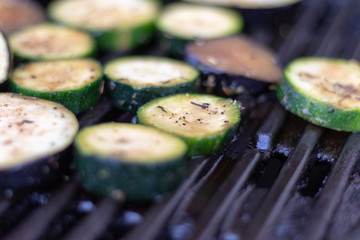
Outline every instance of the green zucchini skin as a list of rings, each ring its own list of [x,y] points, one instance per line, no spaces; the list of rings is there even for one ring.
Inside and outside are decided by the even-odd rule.
[[[221,133],[205,137],[197,138],[182,137],[187,143],[190,149],[189,152],[189,156],[196,156],[207,155],[216,152],[218,152],[224,148],[234,137],[239,124],[240,123],[237,123],[232,126],[226,130]]]
[[[140,46],[147,44],[152,39],[155,28],[155,20],[146,24],[130,29],[117,29],[106,31],[101,32],[91,31],[91,35],[95,37],[98,46],[100,50],[105,51],[115,51],[124,52],[132,50]]]
[[[200,73],[194,68],[186,63],[168,58],[149,56],[133,56],[131,57],[125,57],[112,60],[104,66],[105,72],[106,85],[108,92],[111,97],[114,106],[123,110],[135,113],[140,106],[153,99],[164,96],[172,95],[178,93],[193,93],[197,91],[198,85],[197,81]],[[126,66],[127,63],[144,63],[144,75],[149,67],[145,64],[153,64],[154,70],[156,73],[158,66],[156,63],[163,64],[168,64],[166,66],[172,67],[175,70],[178,65],[180,70],[185,70],[188,72],[175,77],[175,80],[184,79],[180,82],[171,84],[162,83],[156,80],[156,75],[153,82],[141,84],[132,81],[131,76],[125,78],[129,78],[129,81],[122,81],[121,79],[124,75],[120,74],[116,77],[110,73],[112,67],[117,65],[122,66],[120,65]],[[162,74],[161,69],[159,73]]]
[[[230,101],[231,109],[232,113],[238,117],[228,128],[222,130],[222,131],[202,136],[198,136],[194,137],[176,133],[171,129],[162,126],[157,122],[149,120],[149,116],[146,112],[147,108],[152,108],[152,106],[164,106],[165,110],[167,105],[163,105],[162,100],[168,98],[187,97],[188,101],[192,101],[192,97],[200,96],[208,96],[204,94],[177,94],[171,96],[163,97],[155,99],[147,103],[140,107],[137,113],[137,122],[146,125],[151,126],[176,135],[183,139],[187,144],[189,148],[188,156],[196,156],[205,155],[220,151],[222,149],[231,141],[235,135],[240,122],[240,116],[241,102],[232,102],[231,99],[222,98],[214,96],[210,96],[213,98],[222,101],[222,104],[228,104]],[[179,108],[181,108],[181,103],[179,103]]]
[[[185,49],[187,44],[193,40],[191,40],[182,38],[172,35],[168,33],[162,32],[159,31],[157,35],[158,40],[161,48],[165,49],[170,55],[176,58],[180,58],[181,60],[185,54]]]
[[[16,64],[33,61],[54,60],[60,60],[93,57],[96,55],[96,44],[94,38],[84,31],[56,24],[48,23],[41,23],[24,28],[10,35],[9,40],[10,45],[13,51]],[[42,53],[29,52],[29,47],[24,47],[22,46],[24,39],[29,39],[29,42],[33,41],[34,46],[30,46],[32,51],[40,50]],[[68,48],[64,51],[64,45],[70,45],[80,47],[82,51],[73,48],[71,53]],[[62,49],[60,52],[55,48],[62,44]],[[44,36],[40,37],[37,36],[41,31]],[[81,40],[74,41],[74,36]],[[50,43],[47,39],[53,39]],[[73,39],[68,39],[70,35]],[[46,47],[46,53],[44,50]],[[33,37],[35,33],[35,37]]]
[[[279,84],[276,91],[277,96],[283,106],[288,110],[294,114],[316,125],[328,128],[339,131],[348,131],[348,132],[360,130],[360,109],[354,110],[345,110],[339,109],[333,106],[305,96],[301,93],[284,78]]]
[[[75,114],[78,114],[88,109],[94,105],[100,98],[100,94],[102,86],[102,79],[98,78],[97,80],[84,87],[77,89],[65,91],[57,91],[43,92],[21,87],[17,84],[11,79],[9,80],[8,85],[9,91],[16,93],[19,93],[24,95],[36,97],[60,103]]]
[[[101,72],[98,78],[94,79],[88,84],[79,88],[67,89],[69,90],[41,91],[36,89],[32,89],[24,87],[17,83],[14,79],[14,75],[9,79],[8,84],[8,88],[10,92],[18,93],[30,96],[41,98],[60,103],[75,114],[78,114],[88,109],[94,105],[100,98],[103,91],[103,79],[102,70],[101,66],[97,63],[98,69],[95,70]],[[85,58],[84,61],[88,61]]]
[[[199,36],[182,34],[174,32],[173,34],[172,29],[165,29],[162,25],[162,16],[161,14],[156,23],[157,35],[158,40],[161,47],[169,52],[169,54],[177,58],[183,58],[185,54],[185,49],[187,44],[195,40],[202,40],[219,38],[223,37],[230,36],[240,33],[243,29],[244,25],[242,16],[238,12],[231,9],[218,7],[212,7],[215,10],[221,12],[227,12],[228,16],[232,18],[235,23],[232,29],[227,29],[227,31],[211,36],[203,37]],[[167,5],[163,11],[165,14],[168,8],[171,12],[171,8],[172,9],[185,7],[190,9],[193,8],[202,7],[202,5],[196,4],[178,3],[174,2]],[[173,27],[176,29],[176,26]]]
[[[133,201],[144,201],[152,200],[156,195],[161,194],[175,190],[182,180],[184,176],[186,168],[186,156],[188,148],[184,141],[174,136],[156,129],[140,125],[120,123],[105,123],[85,128],[80,132],[74,142],[75,150],[75,159],[78,175],[85,188],[95,193],[102,195],[116,198],[121,193],[125,194],[126,200]],[[160,141],[157,146],[169,147],[169,149],[161,149],[161,147],[155,147],[156,141]],[[107,149],[98,145],[107,144]]]
[[[49,17],[54,21],[64,25],[77,28],[87,32],[92,35],[95,39],[97,46],[100,51],[111,52],[109,51],[120,52],[126,52],[138,47],[147,43],[152,39],[155,29],[156,14],[146,21],[130,27],[126,26],[121,26],[121,21],[119,26],[114,26],[110,28],[104,29],[98,29],[95,27],[89,26],[85,26],[81,23],[71,23],[67,21],[64,17],[60,17],[56,15],[57,8],[62,6],[62,2],[67,2],[65,1],[61,1],[57,0],[59,1],[54,1],[48,5],[48,9],[47,9]],[[160,8],[160,3],[155,0],[149,0],[153,6],[156,10],[158,12]]]
[[[185,172],[184,159],[182,158],[168,162],[153,164],[136,164],[122,163],[117,160],[106,158],[99,156],[87,156],[76,150],[75,159],[79,176],[85,188],[91,191],[104,196],[114,196],[118,190],[125,194],[127,200],[132,201],[137,201],[150,200],[159,194],[175,190],[183,178]]]
[[[172,95],[178,93],[183,93],[187,92],[189,93],[193,93],[197,91],[197,86],[196,81],[181,84],[174,86],[169,87],[155,86],[151,86],[138,89],[130,85],[131,84],[122,83],[113,80],[107,79],[107,86],[114,105],[116,107],[129,112],[136,113],[139,107],[143,105],[147,102],[153,99],[164,96]]]

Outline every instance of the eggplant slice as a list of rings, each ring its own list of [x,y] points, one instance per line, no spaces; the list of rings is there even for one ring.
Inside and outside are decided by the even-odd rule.
[[[0,30],[0,84],[6,81],[10,67],[10,62],[11,56],[8,45],[7,41],[3,33]]]
[[[25,187],[37,183],[42,176],[30,174],[48,174],[52,165],[58,165],[59,156],[58,155],[70,146],[78,130],[78,122],[74,114],[60,104],[46,100],[21,95],[10,93],[0,93],[0,188]]]
[[[12,33],[23,27],[37,23],[45,21],[46,18],[44,9],[36,1],[30,0],[0,0],[0,29],[7,35]]]
[[[269,84],[273,84],[279,82],[282,77],[282,72],[277,62],[275,54],[271,50],[264,46],[254,42],[250,39],[241,35],[204,41],[196,41],[187,45],[186,52],[186,61],[202,72],[202,83],[211,90],[215,87],[222,89],[223,93],[228,96],[244,92],[257,93],[266,90]]]

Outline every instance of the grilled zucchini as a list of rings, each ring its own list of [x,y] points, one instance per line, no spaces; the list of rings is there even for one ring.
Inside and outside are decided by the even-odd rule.
[[[48,14],[50,18],[57,22],[90,32],[96,38],[99,49],[107,51],[126,51],[145,43],[151,39],[153,33],[155,20],[159,10],[159,4],[154,0],[123,0],[119,1],[115,0],[58,0],[50,3],[48,7]]]
[[[186,162],[185,161],[187,149],[185,142],[174,136],[156,129],[140,125],[120,123],[105,123],[85,128],[77,135],[75,143],[76,155],[76,162],[79,176],[84,186],[89,190],[102,195],[116,197],[121,193],[125,195],[127,200],[135,201],[144,200],[150,200],[158,194],[174,190],[180,182],[183,176]]]
[[[183,92],[194,92],[196,89],[196,81],[199,75],[198,71],[189,65],[183,62],[174,60],[168,58],[145,56],[138,56],[136,57],[125,57],[116,59],[111,61],[105,65],[105,75],[107,79],[107,85],[115,106],[126,111],[136,112],[139,107],[150,100],[158,97]]]
[[[63,26],[47,23],[43,23],[41,24],[33,25],[22,29],[10,35],[9,40],[10,45],[15,57],[25,60],[31,61],[38,60],[54,60],[89,57],[95,54],[95,41],[88,33],[78,30]]]
[[[359,86],[360,74],[360,65],[357,61],[353,60],[311,57],[297,59],[290,63],[285,69],[285,75],[283,81],[278,85],[277,94],[280,101],[289,111],[317,125],[336,130],[343,131],[360,131],[360,90]]]
[[[217,97],[212,95],[196,94],[175,94],[177,95],[168,96],[155,99],[147,103],[140,107],[137,113],[138,122],[150,126],[155,127],[179,136],[185,140],[189,147],[189,155],[193,156],[209,154],[219,150],[233,138],[240,120],[240,103],[234,100]]]
[[[213,39],[233,35],[239,33],[243,27],[243,21],[241,16],[238,12],[225,8],[205,6],[182,3],[173,3],[166,6],[162,13],[157,21],[157,28],[160,33],[160,43],[164,48],[168,49],[170,53],[176,56],[183,56],[185,45],[190,41],[201,39]]]
[[[102,78],[102,69],[100,65],[97,61],[90,59],[75,59],[71,60],[43,61],[28,63],[15,68],[9,81],[9,90],[14,92],[46,99],[58,102],[62,104],[76,114],[77,114],[86,110],[95,104],[99,99],[103,89]]]

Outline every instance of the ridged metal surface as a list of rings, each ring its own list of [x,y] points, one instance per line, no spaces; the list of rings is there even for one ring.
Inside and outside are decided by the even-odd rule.
[[[273,93],[265,93],[255,97],[245,96],[236,97],[246,106],[242,113],[242,121],[236,137],[222,153],[206,157],[192,159],[189,165],[189,173],[176,192],[163,196],[151,203],[132,203],[111,200],[92,195],[81,188],[72,174],[57,187],[22,191],[5,191],[0,202],[0,239],[118,239],[135,240],[172,239],[176,240],[189,239],[209,240],[214,239],[228,240],[237,239],[308,239],[321,240],[346,239],[360,239],[360,178],[359,169],[360,133],[340,133],[314,126],[290,114],[280,106]],[[284,38],[276,51],[282,64],[302,55],[310,55],[340,57],[360,59],[360,5],[358,0],[337,1],[333,0],[305,1],[298,6],[296,13],[297,18],[288,35]],[[82,115],[79,120],[82,127],[105,121],[130,122],[134,115],[115,110],[107,98],[103,98],[94,109]],[[263,38],[264,42],[271,42],[268,36]],[[261,41],[262,34],[258,33],[256,39]]]

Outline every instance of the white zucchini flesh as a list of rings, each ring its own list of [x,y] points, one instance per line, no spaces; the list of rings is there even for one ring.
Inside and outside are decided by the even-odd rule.
[[[123,162],[136,163],[149,163],[160,162],[175,159],[181,156],[186,152],[187,146],[182,140],[174,136],[156,129],[140,125],[130,124],[104,123],[83,129],[79,134],[76,141],[76,145],[84,155],[92,155],[108,157],[112,159],[118,159]]]
[[[0,93],[0,169],[7,169],[18,166],[47,157],[65,150],[72,142],[78,130],[78,122],[74,114],[59,104],[49,101],[21,95],[8,93]]]
[[[148,86],[170,86],[180,84],[196,78],[199,73],[194,68],[187,64],[182,62],[173,60],[166,58],[132,57],[128,58],[123,58],[123,60],[116,60],[106,66],[105,71],[107,76],[120,82],[128,83],[133,86],[137,86],[141,87]]]
[[[10,55],[8,46],[4,35],[3,35],[0,30],[0,84],[6,80],[10,65]]]
[[[32,62],[15,69],[12,75],[12,79],[14,82],[22,87],[39,91],[62,91],[76,89],[80,88],[89,84],[101,76],[100,66],[98,62],[90,59],[74,59],[72,60],[44,61]]]
[[[113,29],[124,29],[138,26],[150,21],[156,17],[158,10],[158,5],[156,1],[148,0],[63,0],[59,0],[50,5],[50,16],[55,19],[70,25],[96,31],[96,30],[101,31]]]
[[[240,117],[240,112],[239,108],[230,106],[234,105],[240,104],[234,100],[226,100],[211,96],[191,94],[180,94],[172,96],[156,99],[141,107],[141,115],[142,121],[160,129],[165,130],[180,136],[189,137],[204,137],[218,134],[238,122]]]
[[[200,39],[205,39],[224,36],[236,33],[242,28],[242,20],[240,16],[237,12],[227,9],[216,7],[196,5],[180,3],[175,3],[167,6],[164,10],[161,16],[159,17],[157,25],[160,30],[173,35],[187,39],[199,38]]]
[[[282,7],[290,5],[298,2],[302,0],[186,0],[190,2],[199,3],[216,4],[224,6],[234,6],[242,8],[251,9],[261,9]]]
[[[22,57],[51,59],[72,58],[80,56],[87,55],[95,49],[95,42],[91,36],[84,32],[66,27],[48,23],[46,24],[41,24],[30,26],[11,35],[10,34],[9,43],[13,52]]]
[[[303,59],[295,61],[285,70],[285,77],[299,92],[309,97],[344,110],[351,109],[360,109],[360,63],[354,60],[344,61],[335,59],[319,58],[303,58]]]

